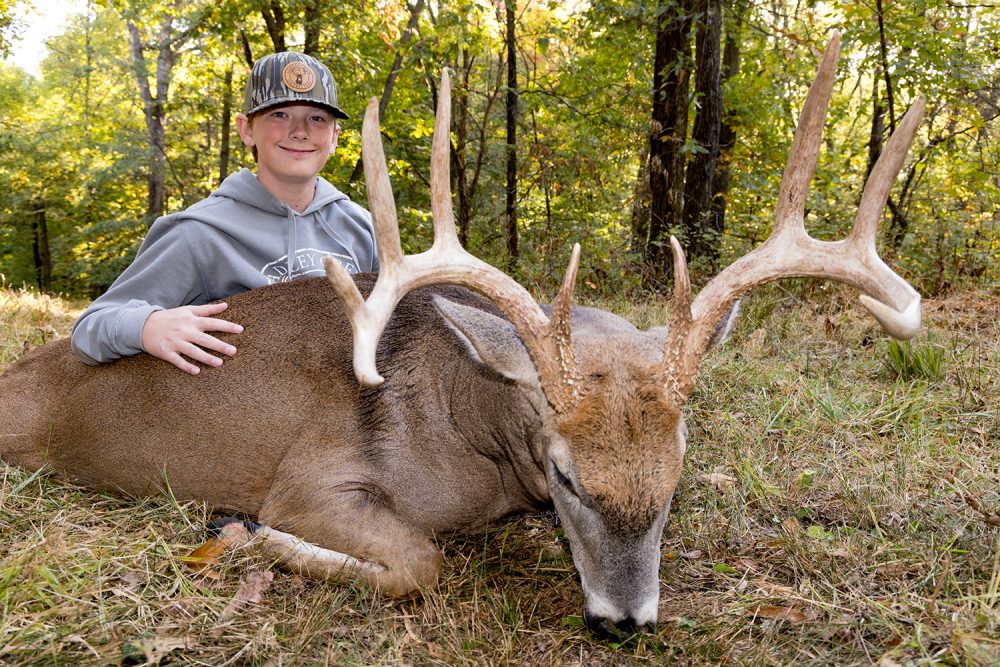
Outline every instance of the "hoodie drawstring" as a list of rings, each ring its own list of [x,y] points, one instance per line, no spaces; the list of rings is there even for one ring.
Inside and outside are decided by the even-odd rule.
[[[289,227],[287,238],[288,238],[287,255],[287,269],[286,280],[291,282],[293,275],[293,266],[295,259],[297,247],[297,215],[292,208],[286,205],[287,215]]]

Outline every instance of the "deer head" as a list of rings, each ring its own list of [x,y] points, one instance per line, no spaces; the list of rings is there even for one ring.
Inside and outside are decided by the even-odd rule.
[[[710,281],[693,301],[684,253],[676,239],[671,239],[674,261],[673,319],[668,331],[625,332],[610,339],[574,334],[571,324],[572,289],[579,261],[580,245],[574,246],[564,280],[549,318],[525,290],[510,277],[465,252],[457,240],[449,192],[450,81],[446,71],[442,77],[431,160],[431,179],[434,243],[427,252],[405,257],[400,248],[396,214],[379,133],[376,99],[368,107],[363,128],[363,152],[370,207],[378,238],[381,272],[367,303],[338,262],[327,262],[327,273],[349,317],[354,333],[354,368],[359,381],[370,386],[383,382],[375,366],[375,348],[396,303],[411,289],[435,283],[456,283],[483,293],[497,303],[511,323],[472,321],[450,305],[439,308],[474,354],[521,385],[540,413],[546,443],[543,459],[548,489],[565,528],[585,594],[585,619],[591,629],[603,633],[653,625],[658,613],[660,540],[672,496],[679,479],[686,446],[683,408],[694,385],[698,364],[740,297],[755,286],[786,277],[827,278],[855,286],[862,292],[861,301],[893,337],[910,338],[920,329],[920,296],[876,255],[875,236],[894,176],[898,173],[921,118],[924,101],[919,97],[889,142],[866,184],[854,226],[846,240],[827,242],[810,238],[804,230],[805,197],[815,168],[839,50],[839,36],[833,36],[808,95],[781,184],[774,229],[767,241]],[[513,325],[521,338],[516,350],[497,351],[481,328]]]

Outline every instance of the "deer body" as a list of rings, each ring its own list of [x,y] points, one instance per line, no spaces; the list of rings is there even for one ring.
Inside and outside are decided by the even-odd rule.
[[[173,496],[257,516],[262,523],[316,546],[357,557],[400,574],[400,581],[370,581],[392,593],[401,594],[435,583],[441,558],[432,540],[438,534],[477,532],[513,513],[552,506],[545,467],[550,439],[539,413],[540,390],[501,375],[531,365],[515,333],[492,303],[461,288],[439,287],[414,291],[399,304],[380,343],[379,356],[388,382],[376,388],[359,388],[350,364],[351,340],[348,324],[327,280],[311,279],[251,291],[229,299],[231,316],[246,326],[237,340],[241,352],[222,367],[191,377],[150,356],[140,355],[93,368],[78,362],[65,339],[32,351],[0,377],[0,458],[33,470],[46,464],[63,479],[138,496],[159,491],[168,485]],[[591,309],[576,309],[581,352],[614,336],[622,359],[654,351],[663,333],[644,334],[619,317]],[[439,310],[454,303],[466,307],[451,315],[475,338],[482,357],[472,350],[468,339]],[[627,374],[628,365],[595,353],[599,373]],[[367,294],[373,278],[357,276],[359,287]],[[490,323],[489,332],[471,332],[481,318]],[[308,563],[300,569],[323,576],[331,574]],[[658,562],[645,566],[654,576]]]
[[[217,508],[260,515],[276,497],[292,495],[297,475],[309,481],[307,494],[344,484],[366,485],[397,507],[406,520],[431,533],[477,530],[512,512],[545,505],[547,498],[537,439],[538,419],[514,384],[470,359],[430,303],[430,289],[415,293],[400,306],[383,343],[393,381],[377,389],[360,389],[350,366],[351,332],[327,281],[313,279],[251,291],[230,299],[232,316],[247,327],[237,340],[241,353],[220,369],[208,369],[198,377],[182,376],[151,356],[140,355],[97,367],[84,366],[72,353],[66,340],[33,351],[0,377],[0,453],[4,460],[35,470],[45,464],[70,481],[136,495],[159,491],[167,483],[177,498],[202,500]],[[456,287],[435,290],[493,311],[491,303]]]

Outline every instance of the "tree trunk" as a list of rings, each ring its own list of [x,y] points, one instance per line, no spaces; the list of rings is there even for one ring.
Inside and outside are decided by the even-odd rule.
[[[46,216],[46,208],[44,198],[36,197],[32,199],[33,207],[32,227],[33,235],[33,241],[32,245],[36,280],[39,290],[45,293],[51,293],[52,289],[51,280],[51,256]]]
[[[518,95],[517,82],[515,26],[515,0],[507,0],[505,4],[506,12],[507,82],[506,105],[506,139],[507,155],[506,200],[505,212],[507,236],[507,249],[508,255],[506,271],[511,275],[515,270],[519,260],[516,199],[517,189],[517,151],[516,140]]]
[[[868,149],[868,157],[866,169],[866,179],[870,174],[881,153],[884,134],[884,125],[886,110],[880,103],[878,96],[878,88],[877,81],[873,88],[873,94],[872,98],[873,112]]]
[[[650,206],[643,247],[646,279],[657,289],[672,270],[669,238],[672,228],[679,227],[682,200],[684,161],[682,150],[686,140],[688,104],[691,18],[689,0],[665,3],[656,28],[653,86],[653,103],[649,151]]]
[[[461,68],[462,80],[453,87],[453,104],[455,141],[452,146],[453,186],[457,196],[457,206],[456,217],[458,237],[463,248],[468,248],[468,237],[472,211],[468,188],[467,154],[469,127],[468,88],[473,59],[466,48],[461,48]]]
[[[230,127],[232,120],[232,89],[233,69],[231,64],[226,72],[224,80],[224,92],[221,125],[221,133],[219,159],[218,180],[219,185],[224,180],[229,173],[230,149],[230,136],[231,132]]]
[[[282,52],[287,51],[285,40],[285,19],[280,0],[269,0],[266,2],[261,2],[260,7],[261,14],[265,22],[267,30],[273,44],[275,52]]]
[[[243,56],[248,68],[252,68],[254,64],[255,60],[253,56],[253,52],[251,46],[244,30],[241,28],[239,32],[240,41],[242,49]]]
[[[319,41],[322,28],[321,4],[321,0],[312,0],[305,5],[303,18],[304,38],[303,52],[315,58],[319,58]]]
[[[695,74],[696,111],[691,140],[699,147],[689,158],[687,167],[682,217],[689,259],[703,257],[711,263],[717,258],[719,239],[723,230],[709,227],[712,221],[711,206],[719,147],[722,102],[720,76],[721,25],[722,19],[719,0],[699,0],[697,8],[700,18],[697,28]]]
[[[731,177],[729,156],[736,141],[736,133],[723,107],[719,136],[719,156],[713,181],[709,228],[724,232],[727,203]],[[733,24],[726,29],[725,42],[723,50],[720,87],[724,87],[725,82],[739,73],[743,25],[747,4],[746,0],[742,0],[735,5]]]
[[[881,62],[886,88],[886,98],[888,105],[888,116],[890,132],[895,132],[894,96],[890,70],[888,64],[888,55],[887,42],[885,33],[883,5],[882,0],[876,0],[876,6],[877,20],[879,31],[879,41]]]
[[[456,141],[453,149],[456,181],[457,203],[456,215],[460,242],[467,248],[470,226],[475,213],[475,203],[479,180],[487,155],[487,134],[491,117],[503,86],[503,59],[497,54],[495,79],[493,75],[493,60],[489,64],[485,78],[491,83],[485,97],[481,120],[474,129],[479,150],[472,159],[471,154],[470,125],[476,124],[471,115],[468,92],[475,59],[463,48],[461,69],[462,73],[462,85],[454,87]]]
[[[392,94],[395,82],[402,67],[403,55],[403,49],[409,42],[416,31],[420,15],[424,5],[424,0],[417,0],[411,11],[407,26],[401,36],[390,71],[383,88],[379,103],[379,118],[384,120]],[[363,155],[357,161],[348,182],[357,182],[363,174]]]
[[[161,21],[157,37],[156,95],[152,93],[139,29],[133,21],[127,20],[132,60],[144,109],[144,115],[150,144],[147,180],[148,191],[146,221],[148,225],[164,213],[166,157],[164,121],[164,105],[167,98],[171,71],[174,64],[173,16],[165,15]]]

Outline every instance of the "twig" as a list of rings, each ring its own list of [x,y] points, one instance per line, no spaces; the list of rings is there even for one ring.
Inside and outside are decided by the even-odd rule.
[[[991,512],[984,508],[978,499],[971,494],[966,492],[960,492],[961,497],[972,509],[981,514],[986,523],[996,526],[1000,526],[1000,512]]]

